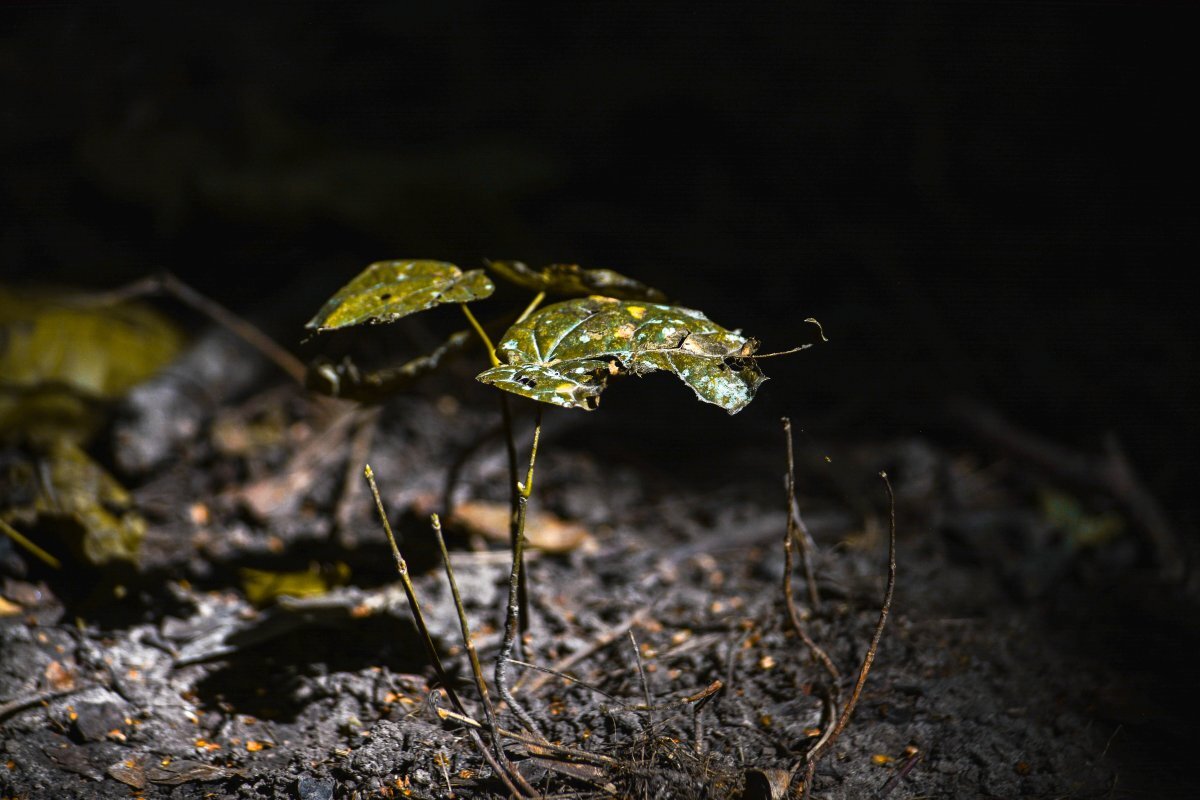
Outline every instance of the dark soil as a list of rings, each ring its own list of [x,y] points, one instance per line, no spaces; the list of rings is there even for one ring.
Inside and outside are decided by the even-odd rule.
[[[437,714],[449,706],[425,657],[360,474],[369,459],[401,537],[436,642],[475,718],[482,719],[444,575],[434,559],[425,513],[440,505],[448,468],[496,423],[488,393],[453,399],[454,378],[371,413],[276,386],[222,406],[142,477],[123,470],[151,524],[139,574],[119,577],[79,564],[51,573],[2,540],[6,616],[0,618],[0,796],[27,798],[249,798],[484,797],[506,793],[460,725]],[[821,603],[812,608],[799,573],[795,585],[809,631],[841,671],[840,694],[847,697],[880,612],[887,554],[887,495],[876,473],[888,471],[897,493],[899,581],[891,617],[856,714],[816,773],[812,797],[1061,797],[1184,796],[1170,775],[1183,758],[1189,730],[1171,687],[1187,676],[1173,655],[1196,643],[1191,600],[1150,573],[1132,524],[1112,540],[1089,543],[1047,514],[1046,497],[1066,497],[1092,516],[1112,510],[1110,497],[1072,494],[1040,474],[965,442],[958,446],[911,440],[799,446],[800,507],[813,537]],[[559,797],[771,797],[773,789],[798,791],[806,752],[820,732],[830,681],[789,628],[782,597],[784,513],[782,433],[763,423],[743,424],[712,412],[712,439],[703,449],[670,446],[674,433],[658,423],[575,413],[548,414],[533,504],[587,529],[588,539],[563,553],[534,553],[529,562],[530,621],[522,660],[570,674],[575,680],[515,666],[521,699],[548,740],[604,757],[590,761],[508,741],[508,755],[538,792]],[[450,526],[452,559],[486,671],[497,651],[508,566],[505,545]],[[253,605],[245,597],[242,568],[302,571],[312,564],[346,578],[324,595]],[[453,500],[506,502],[506,464],[500,439],[492,437],[462,462]],[[113,434],[129,448],[136,437],[168,435],[134,413],[134,402]],[[721,689],[702,703],[694,697],[719,680]],[[519,730],[517,718],[501,709],[502,726]]]

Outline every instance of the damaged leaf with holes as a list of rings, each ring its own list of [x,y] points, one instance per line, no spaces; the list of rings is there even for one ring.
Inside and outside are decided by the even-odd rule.
[[[555,295],[572,296],[599,295],[624,300],[643,300],[663,303],[667,298],[663,292],[610,269],[586,269],[576,264],[551,264],[537,271],[518,261],[488,261],[489,268],[499,276],[526,289]]]
[[[375,324],[392,322],[402,317],[448,303],[467,303],[489,297],[495,288],[490,278],[481,270],[463,271],[453,264],[427,259],[374,262],[330,298],[306,327],[321,332],[368,323]]]
[[[717,325],[700,312],[677,306],[618,300],[604,297],[588,297],[550,305],[507,330],[496,352],[503,363],[479,374],[476,379],[511,393],[559,406],[594,409],[610,377],[623,374],[641,375],[658,370],[670,371],[690,387],[700,400],[720,406],[734,415],[752,401],[759,386],[766,380],[753,357],[758,341]]]

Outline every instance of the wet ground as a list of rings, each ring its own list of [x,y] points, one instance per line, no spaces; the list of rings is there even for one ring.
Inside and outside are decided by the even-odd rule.
[[[793,586],[806,629],[842,676],[834,683],[790,627],[781,589],[785,524],[783,432],[765,424],[719,433],[728,417],[712,412],[713,435],[688,447],[656,423],[566,412],[547,415],[529,534],[544,547],[529,556],[529,623],[521,660],[540,668],[515,665],[516,694],[548,744],[506,738],[506,753],[528,784],[546,797],[780,797],[798,794],[807,753],[849,694],[880,613],[887,564],[888,498],[878,472],[886,469],[896,489],[898,588],[877,657],[850,725],[817,766],[812,797],[1184,797],[1189,714],[1173,688],[1188,675],[1176,656],[1197,639],[1189,593],[1149,568],[1143,541],[1111,497],[1075,490],[964,437],[958,446],[922,440],[798,443],[798,505],[815,545],[816,605],[798,567]],[[508,569],[504,524],[507,465],[497,422],[485,390],[456,397],[454,377],[373,411],[310,396],[261,376],[248,392],[211,408],[183,433],[139,416],[134,403],[96,450],[133,452],[140,435],[169,442],[152,466],[112,457],[150,524],[136,575],[71,564],[56,572],[40,566],[5,540],[0,628],[0,796],[8,798],[322,798],[506,796],[505,789],[437,687],[360,472],[369,460],[399,534],[434,639],[471,717],[483,720],[446,579],[438,564],[425,515],[449,504],[463,510],[447,527],[451,558],[486,674],[499,646]],[[305,573],[326,592],[303,597],[263,594],[264,574]],[[502,706],[500,727],[519,732],[521,722]]]

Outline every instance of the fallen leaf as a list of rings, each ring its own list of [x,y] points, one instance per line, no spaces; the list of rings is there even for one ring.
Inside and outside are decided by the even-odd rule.
[[[222,780],[235,775],[245,777],[245,770],[212,765],[186,759],[178,759],[169,762],[162,767],[152,766],[145,770],[145,775],[151,782],[160,784],[175,785],[196,781],[200,782]]]
[[[76,686],[76,680],[75,671],[65,666],[57,660],[53,660],[44,668],[44,677],[46,684],[54,691],[59,692],[72,691]]]
[[[528,512],[525,529],[528,545],[548,553],[561,554],[589,545],[593,542],[591,535],[583,525],[565,520],[549,512],[538,510]],[[506,504],[481,501],[467,501],[455,508],[451,521],[491,541],[509,542],[510,507]]]
[[[139,761],[132,759],[127,759],[109,766],[107,772],[109,776],[137,790],[144,790],[147,784],[147,779],[143,766]]]

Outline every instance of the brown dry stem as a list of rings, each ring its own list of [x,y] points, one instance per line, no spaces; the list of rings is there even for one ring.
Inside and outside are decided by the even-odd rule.
[[[834,692],[841,675],[830,657],[809,635],[796,606],[792,586],[793,562],[793,542],[798,545],[812,607],[816,608],[820,600],[815,576],[811,566],[806,538],[798,531],[798,515],[796,511],[794,453],[790,418],[783,417],[787,455],[787,506],[788,512],[787,527],[783,544],[785,560],[783,582],[783,592],[789,619],[793,628],[815,659],[820,662],[833,681]]]
[[[884,482],[889,500],[889,547],[887,581],[879,618],[864,658],[853,690],[834,727],[825,733],[807,755],[802,793],[803,799],[808,797],[818,761],[830,750],[847,726],[856,706],[876,655],[892,604],[896,578],[896,532],[895,495],[886,472],[881,472],[880,476]]]

